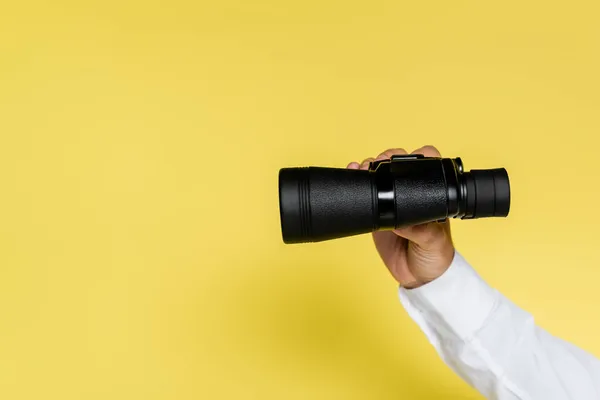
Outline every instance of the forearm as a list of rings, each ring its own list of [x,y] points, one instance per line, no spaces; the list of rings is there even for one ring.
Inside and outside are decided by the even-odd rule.
[[[600,362],[593,357],[568,343],[552,336],[535,325],[533,318],[486,284],[457,252],[451,266],[441,277],[422,287],[412,290],[400,289],[400,299],[412,318],[417,322],[446,363],[465,380],[487,397],[501,399],[579,399],[600,399]]]

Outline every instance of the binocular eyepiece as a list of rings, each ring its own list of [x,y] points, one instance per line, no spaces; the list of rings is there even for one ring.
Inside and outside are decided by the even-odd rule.
[[[507,172],[504,168],[464,171],[460,158],[425,157],[418,155],[395,155],[390,159],[372,162],[368,170],[356,170],[320,167],[282,168],[279,173],[279,199],[282,235],[285,243],[317,242],[371,232],[455,218],[468,219],[490,217],[507,217],[510,207],[510,186]]]

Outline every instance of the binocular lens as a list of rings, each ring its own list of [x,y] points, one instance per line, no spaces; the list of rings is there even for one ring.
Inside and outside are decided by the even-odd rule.
[[[279,174],[279,191],[281,226],[284,243],[315,242],[366,233],[383,229],[390,229],[459,217],[465,219],[508,216],[510,206],[510,185],[506,169],[473,170],[463,173],[461,159],[413,158],[407,159],[394,158],[385,162],[379,162],[369,170],[356,170],[318,167],[282,168]]]

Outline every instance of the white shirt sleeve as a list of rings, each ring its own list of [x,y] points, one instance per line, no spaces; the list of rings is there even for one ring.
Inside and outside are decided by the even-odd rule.
[[[489,399],[549,400],[568,399],[579,400],[600,399],[600,361],[573,345],[553,336],[535,325],[533,317],[512,303],[497,291],[487,285],[459,253],[455,252],[451,266],[441,277],[421,287],[410,290],[400,288],[399,295],[401,302],[411,317],[420,327],[445,362],[463,379]]]

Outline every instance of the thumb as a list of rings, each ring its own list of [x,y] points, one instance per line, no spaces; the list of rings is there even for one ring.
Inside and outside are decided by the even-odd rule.
[[[448,222],[433,222],[407,227],[395,229],[393,232],[397,235],[417,244],[420,247],[425,250],[439,248],[441,243],[442,244],[446,243],[450,237],[449,226]]]

